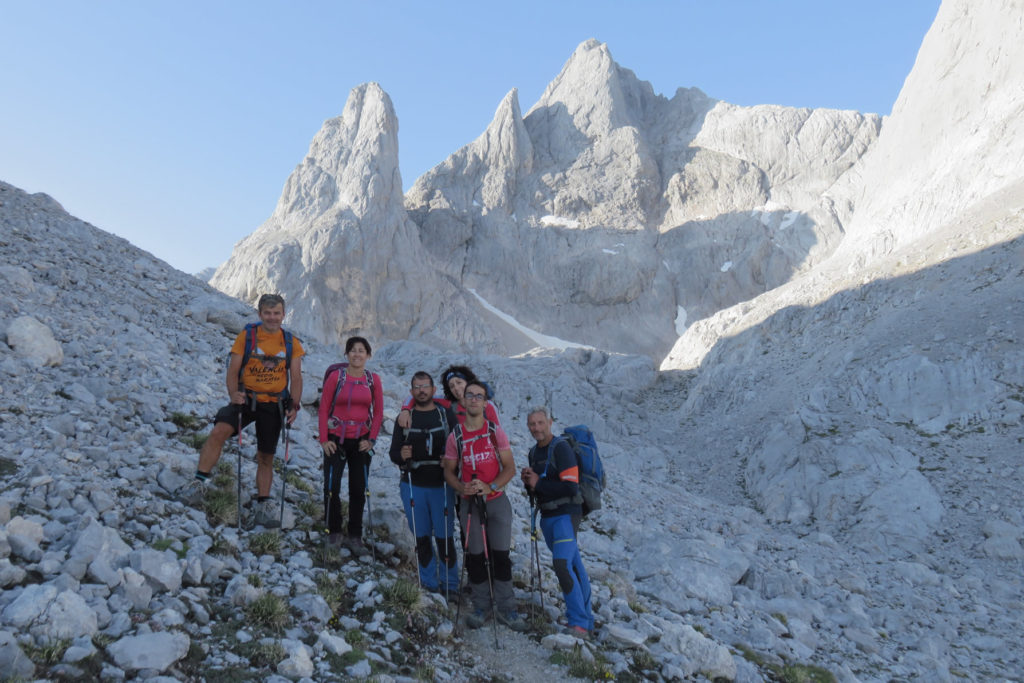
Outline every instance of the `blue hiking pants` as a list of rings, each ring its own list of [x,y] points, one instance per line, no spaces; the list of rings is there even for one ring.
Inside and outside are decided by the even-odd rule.
[[[400,493],[409,528],[416,538],[416,554],[420,582],[426,590],[444,590],[446,586],[453,595],[459,589],[459,573],[454,533],[455,501],[454,493],[448,486],[432,487],[413,486],[403,478],[400,484]]]
[[[591,586],[578,549],[571,516],[567,514],[541,518],[540,525],[546,543],[553,556],[553,567],[566,603],[567,622],[571,626],[579,626],[589,630],[593,630],[594,622],[591,606]]]

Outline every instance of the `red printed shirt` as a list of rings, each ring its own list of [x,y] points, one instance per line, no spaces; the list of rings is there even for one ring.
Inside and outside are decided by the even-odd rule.
[[[500,459],[497,451],[510,449],[509,439],[501,426],[496,424],[493,441],[489,433],[489,428],[486,421],[481,429],[473,431],[466,430],[463,424],[463,452],[459,455],[456,435],[454,431],[449,435],[446,445],[445,460],[458,460],[460,465],[460,481],[469,482],[475,477],[488,484],[496,479],[501,470]],[[488,500],[498,497],[502,492],[488,494]]]

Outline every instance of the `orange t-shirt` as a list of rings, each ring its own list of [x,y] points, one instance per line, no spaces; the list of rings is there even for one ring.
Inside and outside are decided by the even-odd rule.
[[[244,388],[257,394],[257,402],[277,402],[277,396],[273,395],[284,391],[288,385],[286,365],[286,349],[283,332],[269,333],[260,326],[256,328],[256,347],[251,354],[247,365],[242,371],[241,383]],[[230,352],[241,357],[245,354],[245,341],[246,334],[244,330],[237,336]],[[305,354],[300,341],[293,335],[292,340],[292,360],[299,358]]]

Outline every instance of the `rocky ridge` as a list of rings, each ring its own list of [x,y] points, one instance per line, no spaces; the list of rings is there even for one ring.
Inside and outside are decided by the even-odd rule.
[[[481,136],[420,177],[403,199],[397,169],[397,120],[386,95],[374,83],[354,88],[342,116],[327,122],[312,143],[308,157],[289,178],[273,216],[237,248],[211,281],[217,288],[248,301],[268,287],[305,301],[293,321],[324,343],[356,331],[388,339],[421,338],[444,347],[519,352],[535,346],[486,314],[470,291],[532,329],[573,342],[661,358],[688,323],[780,285],[832,253],[852,209],[850,171],[876,138],[882,121],[876,115],[772,106],[740,107],[714,100],[696,89],[679,89],[671,99],[655,94],[651,86],[614,62],[607,46],[592,40],[582,43],[525,118],[515,90],[509,91]]]

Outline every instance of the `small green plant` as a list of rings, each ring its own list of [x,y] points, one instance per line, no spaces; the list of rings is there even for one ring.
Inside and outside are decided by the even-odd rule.
[[[639,650],[634,653],[632,663],[633,668],[640,672],[645,671],[656,670],[658,667],[657,663],[653,655],[647,650]]]
[[[156,550],[163,551],[171,547],[174,543],[176,539],[168,538],[157,539],[157,540],[153,542],[152,547]]]
[[[207,439],[208,435],[194,433],[178,437],[180,438],[178,440],[197,451],[201,450]]]
[[[326,659],[330,665],[331,671],[343,671],[348,667],[353,665],[365,658],[365,653],[361,648],[353,647],[353,649],[342,655],[331,653],[326,653]]]
[[[307,517],[316,521],[322,519],[323,515],[323,505],[321,501],[310,499],[305,499],[298,504],[299,510]]]
[[[50,642],[41,646],[27,645],[22,646],[23,650],[28,658],[38,665],[49,666],[57,663],[61,661],[65,652],[70,645],[70,640],[65,640],[61,639]]]
[[[745,645],[736,644],[735,647],[743,658],[760,668],[768,670],[780,683],[836,683],[836,678],[826,669],[813,665],[796,663],[783,665],[774,663]]]
[[[98,633],[92,637],[92,642],[97,648],[102,650],[117,640],[115,637],[108,634]]]
[[[399,577],[394,582],[381,588],[381,592],[385,604],[392,609],[401,613],[406,614],[412,611],[419,601],[420,596],[420,592],[417,584],[404,578]]]
[[[216,534],[213,539],[213,544],[209,550],[209,554],[237,557],[239,553],[237,548],[229,543],[227,541],[222,535]]]
[[[785,614],[779,613],[772,613],[772,617],[782,624],[788,628],[788,620]]]
[[[777,674],[781,683],[835,683],[836,679],[831,672],[818,666],[802,664],[790,664],[778,668]]]
[[[214,486],[223,490],[231,490],[234,486],[236,479],[233,474],[218,473],[213,476],[212,481]]]
[[[351,629],[345,633],[345,641],[354,648],[358,645],[361,645],[365,640],[365,634],[359,629]]]
[[[333,612],[337,612],[338,609],[347,598],[347,592],[343,583],[325,572],[318,575],[315,580],[318,594],[325,600]]]
[[[312,494],[316,491],[306,478],[304,478],[294,471],[288,471],[285,475],[285,479],[287,486],[296,490],[302,491],[308,494]]]
[[[224,524],[228,525],[236,523],[237,517],[237,498],[234,491],[214,488],[209,490],[205,499],[204,505],[207,516],[214,525]]]
[[[281,547],[281,538],[279,534],[271,531],[252,535],[249,539],[249,550],[254,554],[258,556],[263,555],[272,555],[276,557],[279,555]]]
[[[314,556],[319,562],[318,566],[328,569],[338,569],[343,563],[341,549],[325,542],[320,544]]]
[[[613,679],[614,675],[606,659],[599,653],[595,653],[592,660],[585,656],[581,645],[577,645],[570,651],[558,651],[551,656],[549,661],[556,664],[567,666],[569,675],[578,678],[589,680],[600,680]]]
[[[287,656],[283,646],[278,641],[260,640],[254,640],[239,646],[240,654],[248,659],[251,666],[257,668],[267,668],[272,669]]]
[[[272,593],[264,593],[250,603],[245,610],[246,614],[251,621],[264,627],[275,630],[281,630],[287,625],[289,617],[288,608],[283,599]]]
[[[195,431],[202,428],[203,422],[201,419],[194,415],[177,412],[172,412],[169,421],[181,428]]]
[[[257,574],[251,574],[247,576],[247,580],[248,584],[252,586],[257,588],[262,587],[263,583],[262,577]]]

